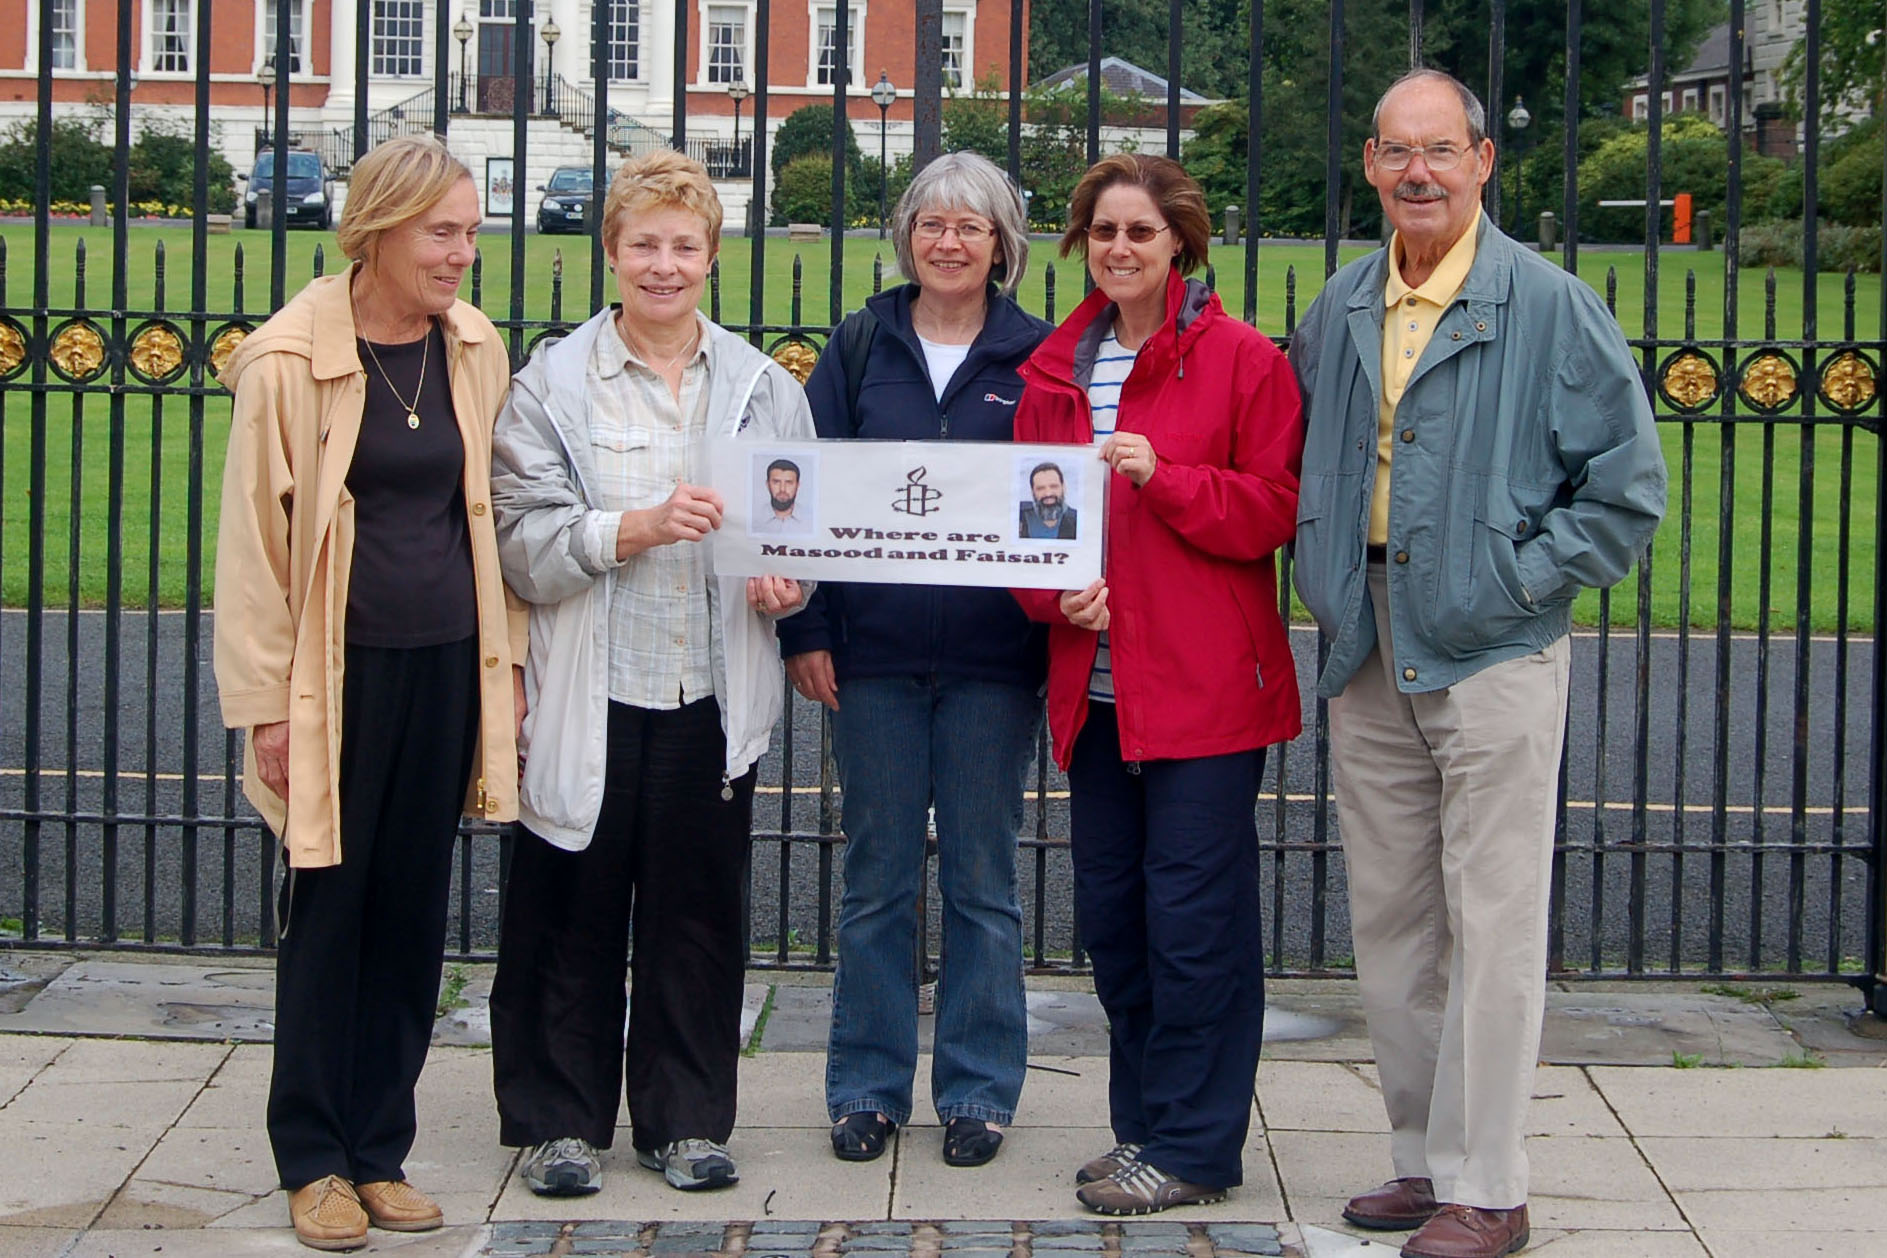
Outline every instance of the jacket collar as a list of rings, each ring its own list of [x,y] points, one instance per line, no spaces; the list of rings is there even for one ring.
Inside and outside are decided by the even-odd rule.
[[[1113,325],[1117,306],[1096,287],[1029,359],[1029,364],[1042,375],[1084,388],[1101,342]],[[1168,272],[1165,322],[1140,350],[1139,360],[1163,363],[1176,359],[1181,362],[1207,326],[1224,313],[1219,298],[1197,280],[1183,278],[1175,267]]]
[[[986,313],[984,325],[971,346],[970,358],[1011,359],[1038,344],[1051,325],[1028,314],[1013,300],[1003,295],[995,282],[986,284]],[[922,361],[922,348],[912,322],[912,307],[922,288],[915,283],[906,283],[873,295],[865,302],[865,309],[877,317],[883,327],[908,347],[912,354]]]

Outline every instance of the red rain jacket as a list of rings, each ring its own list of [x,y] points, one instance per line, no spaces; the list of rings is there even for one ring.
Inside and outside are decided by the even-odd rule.
[[[1109,643],[1123,758],[1134,761],[1207,757],[1270,745],[1296,737],[1302,727],[1295,664],[1279,611],[1273,553],[1294,536],[1303,436],[1299,391],[1283,355],[1258,330],[1225,314],[1217,295],[1171,272],[1165,324],[1142,348],[1122,391],[1117,429],[1147,436],[1158,458],[1155,473],[1142,488],[1116,473],[1109,487],[1105,569],[1111,617]],[[1112,323],[1111,303],[1097,288],[1019,369],[1026,386],[1014,419],[1017,442],[1093,443],[1086,387],[1100,340]],[[1061,614],[1055,590],[1018,590],[1014,594],[1031,618],[1049,624],[1048,716],[1057,763],[1065,770],[1088,709],[1088,686],[1098,635],[1075,627]]]

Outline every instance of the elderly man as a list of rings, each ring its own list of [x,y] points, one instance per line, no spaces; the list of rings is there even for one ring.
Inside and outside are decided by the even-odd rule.
[[[1642,551],[1663,513],[1666,473],[1646,396],[1620,329],[1589,287],[1505,237],[1479,210],[1479,194],[1495,165],[1481,103],[1452,76],[1426,69],[1397,80],[1378,103],[1363,166],[1395,231],[1388,247],[1339,270],[1307,313],[1290,351],[1305,401],[1307,436],[1296,542],[1295,587],[1332,642],[1318,689],[1327,697],[1360,984],[1390,1124],[1394,1181],[1351,1199],[1343,1215],[1362,1228],[1413,1230],[1404,1258],[1471,1258],[1515,1252],[1528,1242],[1525,1122],[1543,1017],[1548,893],[1556,776],[1567,710],[1570,604],[1580,589],[1617,583]]]

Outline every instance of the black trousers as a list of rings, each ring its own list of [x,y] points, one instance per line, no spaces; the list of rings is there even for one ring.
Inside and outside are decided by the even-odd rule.
[[[1077,918],[1110,1030],[1110,1119],[1116,1140],[1143,1144],[1142,1158],[1182,1180],[1220,1188],[1242,1183],[1242,1151],[1252,1114],[1263,1023],[1263,947],[1254,810],[1264,757],[1262,749],[1193,759],[1123,763],[1114,704],[1092,703],[1070,763],[1072,854]]]
[[[442,646],[405,649],[347,646],[343,689],[340,786],[342,862],[329,868],[291,870],[282,891],[273,1069],[266,1119],[281,1183],[291,1190],[333,1173],[360,1183],[399,1179],[416,1132],[414,1091],[430,1041],[439,987],[454,838],[477,743],[479,710],[477,638]]]
[[[717,701],[709,699],[664,712],[609,704],[604,796],[592,842],[578,853],[559,849],[520,826],[508,877],[498,964],[491,999],[494,1080],[503,1144],[520,1147],[575,1135],[602,1149],[612,1146],[620,1095],[626,1089],[634,1147],[648,1150],[685,1138],[728,1139],[736,1114],[740,1018],[747,951],[743,921],[755,773],[724,784],[725,744]]]

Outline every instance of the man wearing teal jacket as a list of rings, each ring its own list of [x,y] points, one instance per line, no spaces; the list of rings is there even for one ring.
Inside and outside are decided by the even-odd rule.
[[[1307,313],[1289,353],[1304,396],[1307,434],[1295,546],[1294,585],[1331,641],[1318,692],[1327,698],[1358,973],[1390,1123],[1395,1180],[1350,1200],[1344,1216],[1361,1227],[1413,1231],[1404,1258],[1480,1258],[1516,1252],[1528,1242],[1525,1122],[1544,1009],[1547,913],[1557,774],[1567,710],[1570,604],[1580,589],[1617,583],[1644,550],[1665,509],[1666,473],[1644,387],[1618,324],[1586,285],[1503,235],[1479,210],[1479,193],[1495,167],[1482,106],[1465,86],[1442,72],[1422,69],[1396,81],[1379,101],[1363,162],[1395,233],[1388,247],[1339,270]]]

